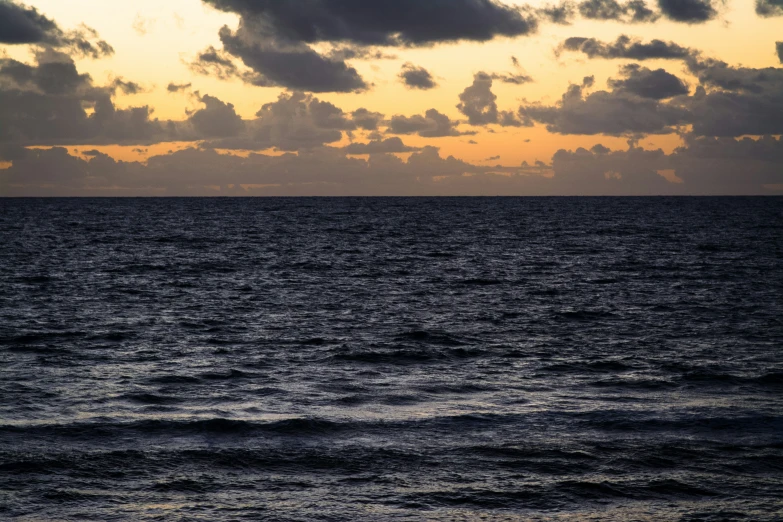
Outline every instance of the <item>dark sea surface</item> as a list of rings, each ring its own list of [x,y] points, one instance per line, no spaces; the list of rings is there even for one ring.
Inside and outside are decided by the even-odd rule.
[[[612,198],[296,199],[0,200],[0,520],[204,520],[337,521],[342,520],[783,521],[783,198]]]

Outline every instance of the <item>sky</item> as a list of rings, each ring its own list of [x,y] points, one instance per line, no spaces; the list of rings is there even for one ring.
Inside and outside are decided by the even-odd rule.
[[[783,194],[783,0],[166,0],[103,1],[99,0],[0,0],[0,196],[173,196],[642,195]]]

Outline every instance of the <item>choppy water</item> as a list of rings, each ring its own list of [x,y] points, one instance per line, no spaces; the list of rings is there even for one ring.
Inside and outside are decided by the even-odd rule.
[[[7,520],[783,520],[783,200],[771,198],[578,199],[0,200],[0,519]]]

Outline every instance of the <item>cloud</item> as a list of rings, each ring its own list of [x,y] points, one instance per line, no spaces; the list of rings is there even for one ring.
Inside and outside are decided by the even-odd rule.
[[[756,0],[756,12],[759,16],[766,17],[770,17],[783,16],[783,0]]]
[[[695,23],[702,23],[711,20],[717,16],[718,12],[713,5],[712,0],[657,0],[659,7],[664,15],[671,20],[690,24]]]
[[[72,59],[63,53],[48,48],[35,53],[36,64],[31,65],[8,58],[0,58],[0,142],[9,142],[22,144],[73,143],[85,144],[94,143],[146,142],[164,139],[170,135],[165,125],[157,120],[151,118],[152,111],[148,106],[117,109],[112,99],[117,89],[130,93],[137,92],[140,88],[137,84],[120,79],[105,87],[95,86],[90,75],[79,73]]]
[[[203,0],[218,9],[239,14],[245,22],[251,21],[258,30],[290,42],[316,43],[321,42],[350,42],[362,45],[391,46],[424,45],[440,42],[452,42],[460,40],[486,41],[498,36],[512,37],[530,34],[536,29],[536,21],[533,16],[520,9],[489,0],[377,0],[372,1],[318,0],[303,2],[296,0]]]
[[[634,39],[622,34],[614,43],[604,43],[594,38],[576,37],[568,38],[560,44],[557,50],[558,54],[564,51],[576,51],[581,52],[591,58],[617,59],[621,58],[637,60],[658,59],[685,59],[695,54],[694,50],[679,45],[675,43],[654,39],[649,42],[645,43],[638,39]]]
[[[491,89],[493,82],[492,78],[486,73],[479,73],[474,76],[473,84],[465,89],[459,96],[461,102],[457,107],[460,112],[469,118],[468,120],[471,125],[484,125],[497,122],[499,117],[498,107],[496,102],[497,96],[493,93]]]
[[[761,68],[733,67],[719,60],[709,59],[703,60],[693,59],[686,61],[689,69],[698,79],[701,85],[691,97],[680,100],[680,104],[692,113],[693,132],[697,135],[733,137],[747,135],[783,134],[783,120],[780,116],[783,112],[783,68]]]
[[[319,93],[324,92],[356,92],[366,90],[368,86],[355,69],[347,65],[344,61],[332,59],[316,52],[305,44],[282,44],[276,40],[255,37],[252,30],[240,23],[240,27],[235,33],[225,26],[220,30],[220,37],[226,52],[241,59],[244,64],[256,74],[240,75],[243,80],[256,86],[274,86]]]
[[[478,126],[492,124],[499,124],[503,126],[522,126],[522,122],[518,120],[513,113],[505,111],[499,111],[496,101],[497,97],[492,91],[493,80],[496,76],[481,72],[476,74],[472,85],[468,87],[459,95],[460,103],[456,108],[467,117],[470,124]]]
[[[353,143],[341,149],[347,154],[354,155],[375,154],[396,153],[402,153],[413,152],[421,150],[420,148],[407,146],[403,142],[399,137],[392,137],[384,140],[374,140],[368,143]]]
[[[377,131],[381,122],[383,121],[384,115],[380,113],[371,111],[365,108],[359,108],[352,113],[352,119],[353,121],[359,129],[370,131]]]
[[[122,78],[115,78],[111,83],[110,87],[116,91],[118,90],[127,95],[133,95],[142,93],[147,91],[139,84],[135,82],[131,81],[127,81]]]
[[[0,0],[0,44],[36,44],[65,49],[80,56],[98,58],[113,54],[114,50],[107,42],[100,40],[96,31],[83,25],[78,29],[70,31],[63,31],[55,22],[39,12],[36,8],[23,5],[7,0]]]
[[[467,132],[461,132],[456,129],[458,122],[452,121],[445,115],[434,109],[427,110],[424,116],[416,115],[409,117],[401,115],[396,115],[391,118],[387,132],[393,134],[418,134],[419,136],[432,138],[441,137],[457,136],[471,134]]]
[[[396,55],[385,53],[384,51],[372,48],[367,48],[354,45],[338,45],[329,51],[327,55],[330,59],[335,61],[356,60],[391,60],[398,59]]]
[[[659,12],[649,8],[644,0],[629,0],[623,3],[616,0],[584,0],[575,5],[567,0],[556,6],[549,6],[538,10],[539,15],[555,23],[564,24],[570,23],[576,11],[585,19],[592,20],[614,21],[627,24],[652,23],[663,17],[673,21],[691,24],[709,21],[719,14],[713,3],[715,0],[657,0]],[[764,2],[768,1],[777,2],[781,0],[757,0]]]
[[[244,129],[245,125],[242,119],[236,112],[232,104],[226,103],[215,97],[208,95],[204,95],[199,98],[200,102],[204,104],[204,108],[196,111],[190,115],[188,121],[198,133],[199,137],[211,138],[216,137],[231,137],[239,135]]]
[[[703,85],[724,90],[742,91],[752,93],[774,93],[783,87],[783,68],[775,68],[771,67],[760,69],[744,67],[733,67],[722,61],[713,59],[703,60],[696,58],[685,61],[691,73],[695,75]]]
[[[503,83],[518,85],[520,85],[534,81],[533,78],[525,74],[519,73],[492,73],[487,75],[493,80],[501,81]]]
[[[782,65],[783,63],[783,42],[776,42],[776,49],[777,55]]]
[[[61,32],[56,23],[38,12],[36,8],[20,5],[7,0],[2,0],[0,4],[0,43],[11,44],[56,43],[61,36]]]
[[[409,88],[413,89],[428,90],[437,87],[437,84],[429,71],[422,67],[416,66],[410,63],[406,63],[402,67],[399,77],[404,85]]]
[[[692,97],[682,100],[682,106],[691,113],[692,132],[699,136],[736,137],[746,135],[776,135],[783,134],[783,120],[780,116],[783,112],[783,97],[780,92],[752,93],[721,91],[707,92],[700,86]]]
[[[690,116],[686,108],[662,103],[655,99],[640,96],[622,87],[609,91],[599,91],[584,95],[585,86],[571,85],[558,103],[551,106],[532,104],[520,107],[519,114],[522,120],[527,123],[533,121],[545,124],[548,130],[553,133],[590,135],[601,134],[620,136],[638,134],[666,134],[675,132],[677,127],[690,121]]]
[[[311,92],[359,92],[370,87],[347,60],[367,57],[367,52],[361,48],[391,46],[420,46],[464,40],[487,41],[499,36],[518,36],[533,33],[537,27],[537,20],[532,11],[508,6],[494,0],[376,0],[372,2],[335,0],[314,0],[303,3],[297,0],[203,0],[217,9],[238,14],[241,20],[235,32],[225,26],[220,31],[220,37],[225,51],[241,60],[254,74],[238,74],[213,61],[208,68],[196,66],[197,70],[215,69],[225,77],[238,77],[249,83],[260,86],[277,86]],[[418,71],[410,71],[408,75],[413,86],[428,84]],[[318,53],[311,44],[327,44],[340,45],[330,52]]]
[[[628,92],[644,98],[659,100],[670,98],[681,95],[687,95],[689,91],[687,84],[675,75],[669,73],[663,69],[650,70],[634,63],[621,67],[620,71],[624,78],[620,80],[610,80],[609,85],[615,90]]]
[[[700,84],[692,95],[686,95],[686,87],[681,80],[662,70],[653,71],[634,65],[620,68],[624,79],[608,81],[611,91],[599,91],[585,96],[583,87],[572,85],[556,105],[529,104],[520,108],[519,114],[523,122],[533,121],[545,124],[550,131],[565,134],[604,134],[613,135],[654,134],[681,132],[683,126],[690,126],[692,134],[699,136],[736,137],[746,135],[762,136],[783,134],[783,69],[770,67],[761,69],[731,66],[719,60],[701,59],[698,53],[685,59],[689,71],[696,76]]]
[[[622,4],[614,0],[585,0],[578,4],[579,12],[583,18],[594,20],[611,20],[626,23],[642,23],[655,21],[660,16],[647,7],[643,0],[630,0]]]
[[[576,10],[572,2],[563,2],[559,5],[546,5],[545,7],[537,9],[537,14],[542,18],[552,23],[560,25],[569,25],[575,14]]]
[[[633,147],[626,151],[612,151],[600,144],[591,150],[559,151],[552,160],[557,180],[583,193],[589,193],[596,190],[591,184],[600,187],[614,184],[621,193],[635,192],[642,194],[701,194],[710,195],[771,193],[764,187],[783,183],[783,140],[767,137],[759,140],[686,136],[685,144],[668,155],[659,150],[652,151]],[[671,183],[664,179],[663,174],[669,170],[683,183]],[[607,172],[618,175],[606,179]]]
[[[186,91],[192,87],[192,83],[182,84],[176,84],[172,82],[168,84],[167,89],[168,93],[176,93]]]
[[[207,76],[214,76],[222,80],[229,80],[235,78],[241,78],[242,76],[231,58],[226,54],[211,46],[199,53],[194,61],[190,63],[190,67],[193,72]]]
[[[763,194],[772,192],[764,187],[783,183],[783,140],[770,137],[759,139],[701,138],[686,135],[686,143],[669,155],[660,150],[647,150],[632,146],[626,150],[612,150],[599,143],[590,149],[560,150],[554,156],[550,165],[542,162],[511,167],[474,165],[452,157],[442,157],[436,148],[429,147],[413,152],[407,160],[382,152],[370,154],[366,159],[347,157],[347,150],[327,147],[277,156],[254,154],[243,157],[194,148],[149,158],[146,163],[116,161],[96,150],[87,160],[71,155],[64,148],[16,150],[10,168],[0,171],[0,194],[7,196],[78,195],[488,195],[552,195]]]
[[[301,151],[321,147],[327,144],[338,142],[343,138],[343,131],[352,131],[369,126],[379,115],[363,110],[359,110],[350,115],[329,102],[322,101],[312,95],[299,92],[281,94],[275,102],[265,104],[256,114],[256,118],[244,121],[241,131],[220,139],[210,140],[204,144],[205,147],[231,149],[262,150],[272,148],[283,151]],[[214,116],[222,115],[236,121],[232,106],[221,103],[220,110]],[[240,130],[237,123],[233,130]],[[212,117],[208,121],[213,122],[216,118]]]

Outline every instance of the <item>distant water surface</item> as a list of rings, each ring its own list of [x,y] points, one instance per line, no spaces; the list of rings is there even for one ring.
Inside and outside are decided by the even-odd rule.
[[[738,198],[284,199],[0,200],[0,520],[279,520],[600,520],[783,521],[783,198]]]

